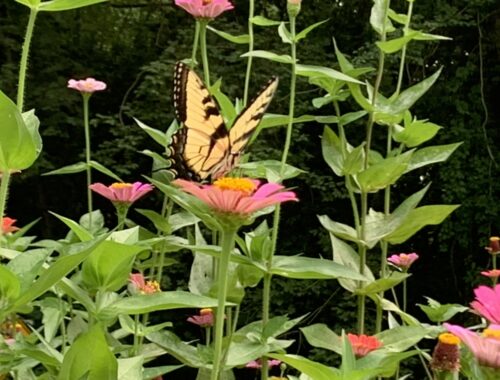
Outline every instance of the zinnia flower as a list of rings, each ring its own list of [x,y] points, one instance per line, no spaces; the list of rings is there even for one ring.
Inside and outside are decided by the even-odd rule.
[[[106,186],[101,183],[97,183],[90,185],[90,189],[105,197],[111,201],[114,202],[127,204],[131,204],[149,192],[153,190],[153,186],[149,184],[145,184],[140,182],[136,182],[132,184],[128,183],[114,183],[110,186]]]
[[[491,254],[496,254],[500,253],[500,237],[496,236],[492,236],[494,237],[490,237],[489,242],[489,246],[484,248]]]
[[[296,201],[298,200],[294,192],[290,191],[284,191],[284,186],[274,183],[268,183],[261,185],[259,181],[245,178],[231,178],[227,177],[216,180],[213,185],[202,185],[192,182],[180,179],[175,180],[173,183],[182,188],[182,190],[193,195],[198,198],[220,216],[238,219],[243,222],[254,213],[264,208],[288,201]]]
[[[68,82],[67,87],[78,91],[82,93],[88,94],[92,94],[93,92],[105,90],[107,86],[105,82],[99,81],[93,78],[89,77],[84,80],[80,80],[70,79]]]
[[[368,336],[363,334],[361,335],[357,335],[349,333],[347,334],[347,338],[351,344],[354,355],[358,358],[364,357],[365,356],[372,351],[376,350],[382,346],[382,342],[377,339],[376,337],[372,336]]]
[[[213,310],[210,308],[205,308],[200,310],[199,315],[194,315],[189,317],[187,320],[189,322],[205,328],[210,327],[214,325],[214,317]]]
[[[444,372],[457,372],[460,368],[460,351],[459,347],[460,343],[460,339],[456,336],[450,333],[441,333],[438,338],[438,342],[434,350],[430,364],[432,369],[435,371]]]
[[[459,337],[462,342],[464,343],[474,356],[480,365],[497,369],[500,369],[500,325],[490,325],[489,328],[485,329],[481,335],[459,326],[445,323],[444,327],[453,334]]]
[[[256,359],[258,360],[254,360],[249,362],[244,366],[247,368],[259,369],[262,368],[262,364],[260,359]],[[282,363],[281,362],[280,360],[272,359],[267,361],[268,363],[268,367],[269,369],[273,367],[278,366]]]
[[[500,324],[500,284],[492,288],[487,286],[480,286],[474,290],[476,298],[470,305],[478,314],[485,318],[492,323],[496,324]]]
[[[13,232],[18,230],[20,229],[16,226],[14,226],[17,220],[7,217],[3,217],[2,220],[2,233],[5,234]]]
[[[410,254],[402,253],[398,255],[393,255],[388,258],[387,261],[397,267],[404,271],[408,270],[411,265],[419,258],[418,254],[414,253],[408,253]]]
[[[212,19],[217,17],[225,11],[233,9],[234,7],[230,1],[226,0],[175,0],[176,5],[182,8],[196,18]]]
[[[496,279],[497,278],[500,276],[500,269],[494,269],[492,270],[486,271],[482,271],[481,274],[487,277]]]
[[[150,294],[155,293],[161,291],[159,283],[156,281],[146,281],[142,273],[133,273],[135,274],[130,274],[129,279],[129,289],[130,293],[135,294]]]

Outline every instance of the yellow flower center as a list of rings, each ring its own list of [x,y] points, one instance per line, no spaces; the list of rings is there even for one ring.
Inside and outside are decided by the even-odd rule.
[[[492,236],[494,237],[490,237],[490,241],[492,242],[495,242],[500,241],[500,237],[496,236]]]
[[[114,189],[120,189],[132,187],[133,185],[129,183],[122,183],[116,182],[118,183],[113,183],[110,187]]]
[[[487,328],[488,329],[483,330],[483,331],[482,335],[487,338],[492,338],[498,340],[500,340],[500,330]]]
[[[248,195],[252,194],[256,189],[255,183],[250,180],[246,178],[242,178],[222,177],[224,178],[217,179],[214,183],[214,185],[222,190],[230,190],[242,192]]]
[[[459,345],[460,343],[460,339],[456,336],[450,333],[441,333],[438,338],[441,343],[451,345]]]
[[[214,311],[210,308],[205,308],[200,310],[200,315],[206,315],[214,313],[212,312]]]

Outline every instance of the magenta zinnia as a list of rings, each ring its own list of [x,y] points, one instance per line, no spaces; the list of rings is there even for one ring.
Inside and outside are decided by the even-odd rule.
[[[176,5],[182,8],[196,18],[212,19],[217,17],[225,11],[230,10],[234,8],[231,2],[227,0],[175,0]]]
[[[149,184],[145,184],[140,182],[136,182],[132,184],[128,183],[114,183],[109,186],[107,186],[101,183],[95,183],[89,186],[91,190],[105,197],[114,203],[118,203],[131,204],[149,192],[153,190],[153,186]]]
[[[105,90],[107,86],[105,82],[99,81],[93,78],[86,78],[85,80],[81,80],[69,79],[67,86],[69,88],[74,89],[82,93],[92,94],[93,92]]]
[[[496,285],[496,286],[492,288],[487,286],[480,286],[474,290],[476,298],[470,305],[477,313],[492,323],[496,324],[500,324],[500,285]]]
[[[403,253],[396,255],[397,254],[390,256],[387,260],[388,262],[401,269],[405,271],[408,270],[411,265],[419,258],[418,254],[414,253],[408,253],[410,254]]]
[[[200,309],[199,315],[194,315],[188,318],[187,321],[191,323],[195,324],[201,327],[206,327],[204,328],[210,327],[214,325],[214,317],[213,310],[210,308]]]
[[[264,208],[288,201],[296,201],[298,200],[294,192],[285,190],[284,186],[274,183],[270,183],[262,184],[258,181],[245,178],[233,178],[225,177],[215,181],[213,185],[202,185],[192,182],[180,179],[175,180],[173,183],[182,188],[182,190],[195,196],[217,213],[237,217],[246,218],[250,216],[254,213]]]

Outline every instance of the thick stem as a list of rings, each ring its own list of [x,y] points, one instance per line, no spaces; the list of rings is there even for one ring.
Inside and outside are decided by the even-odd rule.
[[[92,224],[92,217],[91,217],[93,209],[92,202],[92,191],[89,186],[92,184],[91,171],[90,160],[91,162],[91,148],[90,137],[89,114],[89,104],[90,94],[82,93],[83,101],[84,124],[85,142],[86,171],[87,187],[87,197],[89,220],[89,229]]]
[[[217,279],[218,285],[218,306],[216,312],[215,335],[214,350],[213,367],[211,376],[211,380],[219,380],[219,375],[224,366],[224,362],[222,352],[224,325],[224,316],[228,282],[228,277],[227,275],[229,266],[230,256],[235,244],[236,229],[228,229],[222,232],[222,249],[218,267]]]
[[[254,48],[254,35],[252,18],[254,17],[254,0],[249,0],[249,8],[248,31],[249,39],[248,52],[251,53]],[[243,106],[247,105],[248,99],[248,95],[251,72],[253,57],[250,55],[247,60],[247,64],[245,80],[244,91],[243,102]]]
[[[208,59],[207,46],[206,37],[207,21],[201,20],[200,22],[199,20],[200,28],[200,44],[202,59],[204,74],[204,81],[207,88],[210,88],[210,77]]]
[[[192,70],[197,64],[197,60],[196,57],[197,55],[198,45],[200,33],[200,22],[196,19],[195,28],[194,38],[193,45],[191,58],[191,62],[190,66]]]
[[[23,112],[24,102],[25,84],[26,76],[28,65],[28,60],[30,48],[35,22],[37,16],[38,10],[31,8],[27,27],[24,41],[23,45],[19,71],[18,85],[17,100],[17,106],[20,112]]]

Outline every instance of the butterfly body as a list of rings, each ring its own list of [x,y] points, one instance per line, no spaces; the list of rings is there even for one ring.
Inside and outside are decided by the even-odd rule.
[[[177,63],[174,78],[174,106],[177,119],[182,123],[182,127],[173,135],[170,150],[173,163],[172,170],[176,176],[187,179],[200,182],[216,179],[223,176],[236,166],[253,133],[261,120],[276,90],[278,82],[277,78],[273,78],[256,97],[237,117],[229,131],[226,125],[216,102],[198,75],[183,63]]]

